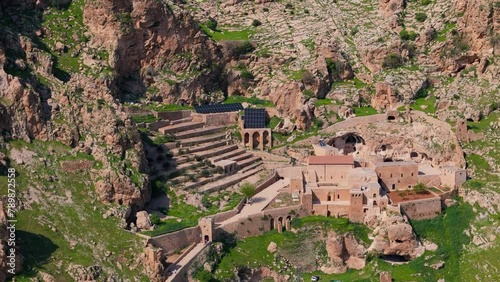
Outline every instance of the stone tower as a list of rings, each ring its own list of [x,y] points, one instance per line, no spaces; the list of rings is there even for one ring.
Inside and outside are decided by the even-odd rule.
[[[212,242],[214,239],[215,224],[215,220],[211,217],[204,217],[199,220],[199,226],[201,230],[202,243],[203,242]]]
[[[469,142],[469,137],[466,120],[462,119],[461,120],[457,120],[456,127],[456,135],[459,141],[465,142]]]
[[[363,202],[363,196],[364,196],[361,190],[359,189],[352,189],[350,192],[350,199],[349,216],[349,220],[352,222],[361,223],[364,221]]]

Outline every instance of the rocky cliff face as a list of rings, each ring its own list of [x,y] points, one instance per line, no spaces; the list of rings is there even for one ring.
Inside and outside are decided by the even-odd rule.
[[[198,27],[190,16],[164,2],[151,0],[143,1],[125,0],[121,1],[87,1],[84,10],[84,21],[93,35],[89,46],[102,47],[109,51],[109,63],[115,72],[114,83],[116,87],[114,91],[115,96],[125,101],[134,101],[148,93],[147,89],[155,89],[149,99],[175,104],[180,101],[190,104],[196,102],[199,96],[219,90],[221,86],[217,84],[221,79],[221,54],[218,48]],[[188,78],[181,81],[177,78],[181,76]]]

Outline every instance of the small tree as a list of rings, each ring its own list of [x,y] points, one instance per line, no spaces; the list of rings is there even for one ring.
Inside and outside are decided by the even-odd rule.
[[[426,185],[422,183],[420,183],[416,184],[413,188],[413,191],[417,194],[425,194],[427,193],[427,189]]]
[[[396,53],[389,53],[384,59],[382,65],[385,68],[396,68],[401,66],[403,62],[403,60],[400,54]]]
[[[250,198],[256,194],[256,189],[255,185],[248,182],[245,182],[241,185],[240,190],[240,191],[246,199],[247,204],[249,199]]]
[[[156,214],[151,214],[150,217],[150,222],[154,225],[158,225],[162,222],[161,221],[160,217]]]
[[[256,27],[262,25],[261,21],[260,21],[256,19],[255,18],[252,22],[252,26]]]
[[[419,22],[423,22],[427,19],[427,15],[424,13],[416,13],[415,15],[415,19]]]
[[[216,31],[218,23],[213,19],[212,18],[208,19],[205,23],[206,27],[214,31]]]

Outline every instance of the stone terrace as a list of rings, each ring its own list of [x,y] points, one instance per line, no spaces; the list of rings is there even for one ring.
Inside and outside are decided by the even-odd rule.
[[[182,116],[182,118],[170,120],[161,120],[155,123],[163,125],[157,128],[154,124],[150,124],[151,132],[157,138],[163,135],[168,135],[173,141],[164,143],[161,147],[147,147],[146,154],[152,174],[156,177],[166,177],[170,186],[178,187],[184,190],[195,190],[199,192],[215,192],[229,187],[259,172],[263,169],[261,158],[253,155],[240,146],[238,140],[232,140],[230,134],[226,133],[226,126],[207,126],[202,122],[194,122],[191,117],[185,115],[171,115],[175,116]],[[221,161],[235,161],[235,169],[229,174],[215,164]]]

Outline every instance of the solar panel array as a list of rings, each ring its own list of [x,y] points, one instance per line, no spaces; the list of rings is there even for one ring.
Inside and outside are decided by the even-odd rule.
[[[244,128],[264,128],[266,127],[265,123],[266,119],[266,113],[265,109],[261,108],[247,108],[245,110],[243,118],[244,122]]]
[[[220,113],[238,111],[243,110],[243,107],[241,103],[233,103],[229,104],[217,104],[194,106],[196,112],[199,113],[203,114],[216,113]]]

